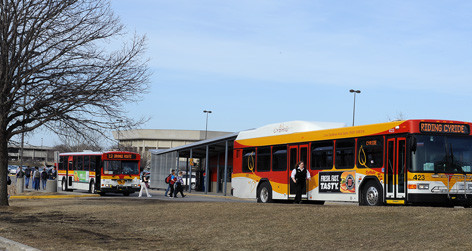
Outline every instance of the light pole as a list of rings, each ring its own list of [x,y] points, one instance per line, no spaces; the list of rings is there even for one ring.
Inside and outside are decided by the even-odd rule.
[[[206,125],[205,136],[205,140],[207,139],[207,135],[208,121],[208,114],[213,112],[209,110],[205,110],[202,112],[206,113]]]
[[[124,121],[121,119],[117,119],[116,121],[118,122],[117,131],[118,144],[117,146],[119,151],[120,149],[120,131],[121,123]]]
[[[355,108],[356,98],[356,94],[361,93],[361,91],[360,90],[356,90],[352,89],[351,88],[350,93],[354,93],[354,98],[353,113],[353,119],[352,126],[354,126],[355,116]]]

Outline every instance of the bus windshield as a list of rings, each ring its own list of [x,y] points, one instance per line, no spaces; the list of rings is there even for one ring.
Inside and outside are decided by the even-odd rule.
[[[472,173],[472,137],[435,135],[415,135],[417,144],[416,151],[412,151],[412,172],[457,173]]]
[[[115,160],[111,161],[107,160],[108,161],[104,161],[104,171],[103,169],[104,174],[119,175],[119,174],[130,175],[138,175],[139,173],[138,161],[121,161]]]

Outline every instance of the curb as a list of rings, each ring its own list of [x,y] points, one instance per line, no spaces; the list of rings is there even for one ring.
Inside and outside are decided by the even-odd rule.
[[[39,249],[34,248],[17,242],[4,238],[0,236],[0,250],[4,250],[3,249],[10,251],[16,250],[29,251],[39,251]]]
[[[185,196],[198,196],[214,198],[220,198],[232,200],[239,200],[248,201],[252,201],[255,199],[238,198],[239,197],[227,196],[218,195],[206,194],[198,194],[186,193]]]
[[[100,195],[96,194],[90,194],[86,195],[45,195],[23,196],[11,196],[10,199],[47,199],[64,198],[74,198],[93,197],[100,197]]]

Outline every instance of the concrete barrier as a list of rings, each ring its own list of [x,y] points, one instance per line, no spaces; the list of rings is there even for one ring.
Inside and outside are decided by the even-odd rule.
[[[16,193],[19,194],[23,193],[24,191],[24,178],[16,178]]]
[[[46,187],[46,191],[49,192],[57,192],[57,180],[47,180]]]

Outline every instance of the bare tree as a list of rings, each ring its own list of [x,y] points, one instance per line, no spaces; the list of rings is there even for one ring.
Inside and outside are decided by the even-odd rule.
[[[60,144],[55,146],[54,149],[60,152],[77,152],[86,150],[101,151],[104,149],[102,144],[105,137],[104,137],[98,133],[91,131],[85,131],[78,133],[76,131],[69,128],[63,128],[58,136],[59,140],[60,140]],[[88,139],[85,142],[84,139]]]
[[[388,116],[387,118],[389,122],[396,121],[406,120],[407,116],[402,112],[397,112],[395,116],[393,117]]]
[[[117,118],[130,125],[137,123],[127,118],[122,107],[124,103],[138,100],[147,88],[148,76],[147,62],[142,60],[144,49],[144,37],[134,36],[130,43],[122,45],[120,49],[112,50],[109,43],[125,35],[124,28],[112,11],[108,0],[0,0],[0,159],[0,206],[8,204],[6,189],[6,180],[8,160],[7,144],[12,137],[41,128],[46,128],[58,133],[72,130],[87,138],[86,130],[100,133],[113,128]]]

